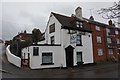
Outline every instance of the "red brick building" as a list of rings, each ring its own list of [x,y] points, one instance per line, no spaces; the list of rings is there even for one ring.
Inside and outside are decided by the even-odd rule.
[[[88,23],[88,27],[90,27],[93,32],[92,33],[93,46],[93,50],[94,62],[106,61],[111,60],[117,61],[119,60],[120,50],[120,28],[114,27],[116,26],[112,23],[111,19],[108,23],[109,25],[95,21],[94,20],[93,16],[89,19],[84,18]]]

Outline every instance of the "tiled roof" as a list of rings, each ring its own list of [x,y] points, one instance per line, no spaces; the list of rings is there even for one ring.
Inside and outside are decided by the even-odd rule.
[[[32,38],[32,34],[28,33],[20,33],[14,37],[13,40],[18,39],[22,39],[26,40],[27,39],[31,39]],[[21,37],[20,38],[20,36],[21,36]]]
[[[88,19],[83,17],[84,20],[89,22],[90,23],[94,24],[99,25],[102,27],[110,28],[120,30],[120,28],[113,26],[111,26],[107,24],[96,21]]]
[[[93,32],[87,27],[86,26],[88,25],[86,25],[84,20],[79,19],[76,17],[72,16],[70,17],[63,15],[55,13],[52,12],[52,13],[62,25],[62,28],[66,29],[70,29],[75,30],[87,32]],[[83,23],[83,27],[82,28],[78,27],[80,28],[76,27],[76,21],[84,22]]]
[[[86,26],[85,24],[83,28],[79,28],[75,27],[76,26],[72,24],[76,23],[74,21],[88,22],[93,24],[100,25],[102,27],[111,28],[115,29],[120,30],[120,28],[108,25],[108,24],[103,23],[93,20],[92,20],[82,17],[82,19],[80,19],[74,16],[71,16],[71,17],[59,14],[52,12],[52,13],[58,20],[62,25],[63,28],[68,28],[77,30],[86,31],[90,32],[91,31],[87,26],[86,28],[87,24]]]

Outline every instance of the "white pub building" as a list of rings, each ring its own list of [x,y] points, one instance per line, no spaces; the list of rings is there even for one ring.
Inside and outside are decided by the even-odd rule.
[[[44,36],[45,39],[38,44],[36,45],[34,44],[23,49],[22,50],[22,59],[24,60],[28,60],[29,67],[32,69],[48,68],[61,67],[70,67],[77,66],[78,63],[89,64],[89,63],[93,63],[93,56],[92,39],[92,31],[85,26],[87,26],[85,21],[82,18],[82,10],[79,6],[75,11],[75,15],[69,16],[71,17],[63,15],[59,14],[58,14],[51,12],[47,25]]]

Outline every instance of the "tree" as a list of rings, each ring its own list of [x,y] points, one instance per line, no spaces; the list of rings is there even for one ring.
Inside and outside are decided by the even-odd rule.
[[[98,14],[103,15],[101,16],[105,19],[114,19],[114,21],[115,23],[120,24],[120,22],[118,21],[120,18],[120,1],[116,2],[114,2],[113,6],[106,8],[100,8],[102,9],[98,10]],[[116,18],[117,20],[116,22],[115,20]]]
[[[41,31],[38,29],[34,28],[32,32],[32,39],[33,43],[37,44],[37,43],[40,39],[42,35]]]

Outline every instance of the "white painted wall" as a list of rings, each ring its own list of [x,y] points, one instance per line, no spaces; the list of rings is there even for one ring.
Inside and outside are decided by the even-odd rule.
[[[66,63],[63,61],[63,52],[62,54],[60,48],[61,50],[61,46],[31,46],[29,47],[30,51],[30,68],[33,69],[46,68],[59,67],[62,65],[65,66],[64,64]],[[49,65],[41,65],[42,63],[42,53],[44,53],[45,52],[52,52],[53,54],[53,63],[55,64]],[[39,56],[33,56],[33,47],[39,47]]]
[[[45,40],[41,41],[39,41],[38,44],[45,44]]]
[[[60,67],[62,63],[63,67],[66,67],[66,57],[65,48],[69,46],[70,45],[74,47],[74,51],[73,55],[74,55],[73,57],[74,61],[73,61],[74,66],[78,64],[76,64],[77,62],[77,57],[76,52],[80,52],[78,51],[82,52],[82,55],[84,64],[91,63],[93,63],[93,56],[92,41],[92,35],[91,33],[87,33],[89,34],[87,35],[82,35],[82,45],[84,46],[76,46],[76,44],[70,44],[70,34],[68,34],[68,30],[64,29],[61,29],[61,25],[58,20],[54,17],[54,14],[51,18],[50,16],[47,26],[47,28],[45,34],[45,43],[50,44],[51,40],[50,42],[50,37],[53,36],[55,37],[55,44],[61,44],[61,46],[37,46],[35,47],[39,47],[40,51],[39,49],[39,56],[33,56],[33,47],[35,46],[30,46],[29,48],[30,52],[29,50],[30,56],[30,66],[32,69],[43,68],[59,67]],[[41,65],[42,59],[42,52],[53,52],[54,55],[53,56],[54,65]],[[49,26],[52,24],[55,23],[55,31],[54,33],[50,33],[49,35]],[[22,52],[29,53],[25,51],[25,48]],[[90,37],[88,36],[89,35],[90,35]]]
[[[12,54],[9,49],[10,49],[10,45],[8,45],[6,49],[6,53],[8,61],[18,67],[21,67],[21,58],[18,57]]]
[[[74,61],[74,65],[78,65],[76,64],[77,62],[77,54],[75,53],[80,52],[82,52],[82,55],[84,64],[91,63],[93,63],[93,54],[92,41],[92,35],[93,34],[89,33],[86,35],[82,35],[82,45],[84,46],[76,46],[76,44],[70,44],[70,34],[68,34],[68,31],[64,29],[62,30],[61,31],[61,35],[63,36],[61,36],[63,40],[62,43],[63,48],[64,52],[63,50],[64,54],[65,54],[65,48],[69,46],[70,45],[74,47],[74,54],[73,52],[74,58],[73,57]],[[67,56],[64,56],[64,60],[66,57]],[[91,37],[88,36],[89,34],[90,36]]]
[[[51,42],[50,37],[53,36],[54,36],[55,40],[56,45],[57,44],[60,44],[61,40],[60,36],[61,32],[60,34],[61,26],[60,22],[56,19],[54,15],[50,14],[52,15],[49,19],[47,27],[45,34],[45,41],[47,44],[51,44]],[[52,24],[55,23],[55,32],[49,34],[49,26]]]
[[[77,46],[75,49],[75,53],[74,56],[76,57],[76,55],[77,57],[76,52],[80,52],[81,50],[84,64],[91,63],[93,63],[93,54],[92,41],[92,34],[91,33],[87,34],[91,36],[90,37],[88,36],[83,35],[82,38],[82,42],[83,46],[79,47],[81,46]],[[76,62],[77,64],[77,59],[78,58],[73,58],[76,59],[74,64],[74,66]]]

